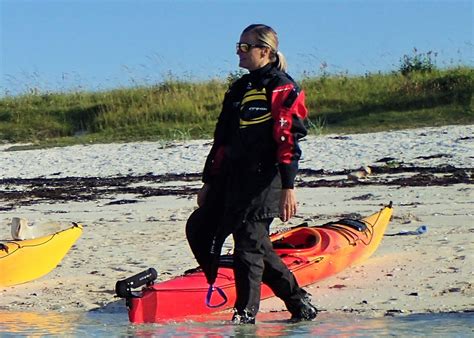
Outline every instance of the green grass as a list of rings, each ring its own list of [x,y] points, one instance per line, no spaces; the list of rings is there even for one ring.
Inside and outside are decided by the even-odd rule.
[[[194,82],[170,79],[154,86],[127,88],[99,92],[31,93],[15,96],[5,96],[0,99],[0,139],[12,142],[31,142],[43,145],[64,145],[78,143],[171,139],[193,139],[210,137],[220,110],[223,97],[228,85],[228,80],[212,80],[204,82]],[[395,72],[388,74],[368,74],[364,76],[348,76],[344,74],[328,75],[304,78],[300,83],[306,93],[306,100],[310,113],[308,121],[310,133],[355,133],[454,124],[474,124],[473,101],[473,91],[474,67],[458,67],[426,72],[411,72],[405,75]]]
[[[444,125],[449,124],[474,124],[473,103],[472,99],[474,72],[473,68],[462,67],[460,68],[433,71],[428,73],[411,73],[407,77],[397,73],[387,74],[370,74],[358,77],[349,77],[344,75],[306,79],[301,83],[308,96],[308,106],[310,110],[310,119],[318,119],[323,122],[323,130],[330,132],[362,132]]]

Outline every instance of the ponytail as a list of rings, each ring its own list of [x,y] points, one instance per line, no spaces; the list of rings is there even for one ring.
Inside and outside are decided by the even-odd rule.
[[[273,63],[276,68],[281,71],[286,72],[287,72],[288,67],[287,63],[286,58],[282,52],[278,51],[275,54],[275,60]]]

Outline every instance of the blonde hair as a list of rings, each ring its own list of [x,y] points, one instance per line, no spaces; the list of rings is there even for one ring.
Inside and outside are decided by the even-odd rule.
[[[270,59],[277,69],[286,72],[288,67],[286,59],[282,52],[278,51],[278,45],[279,43],[277,33],[269,26],[262,24],[252,24],[247,27],[243,30],[242,34],[246,33],[250,33],[254,34],[257,40],[261,43],[269,47],[271,55],[270,54]]]

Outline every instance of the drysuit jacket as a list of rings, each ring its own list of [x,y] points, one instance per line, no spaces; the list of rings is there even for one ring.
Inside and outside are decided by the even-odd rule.
[[[202,208],[197,209],[188,222],[187,233],[191,248],[201,266],[207,258],[203,251],[211,245],[209,234],[218,234],[218,247],[222,244],[226,237],[234,231],[236,226],[244,222],[278,217],[281,189],[293,188],[301,152],[297,141],[307,133],[304,123],[307,113],[304,94],[290,76],[270,64],[264,67],[244,75],[233,83],[225,95],[221,112],[215,128],[213,145],[207,157],[203,172],[203,183],[209,183],[211,189]],[[193,228],[193,223],[206,223],[206,229]]]

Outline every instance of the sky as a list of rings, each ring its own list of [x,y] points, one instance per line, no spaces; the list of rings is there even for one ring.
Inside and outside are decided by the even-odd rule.
[[[239,70],[235,46],[243,29],[251,23],[262,23],[272,26],[278,34],[280,42],[279,50],[284,53],[288,61],[290,75],[297,79],[322,73],[355,75],[378,72],[389,72],[399,69],[403,55],[413,56],[415,47],[418,53],[436,52],[434,60],[439,68],[460,65],[473,66],[473,1],[459,0],[432,1],[410,0],[334,0],[330,1],[276,0],[74,0],[0,0],[0,95],[17,95],[33,91],[48,92],[85,90],[98,91],[132,86],[151,85],[170,79],[202,81],[218,78],[223,79]]]

